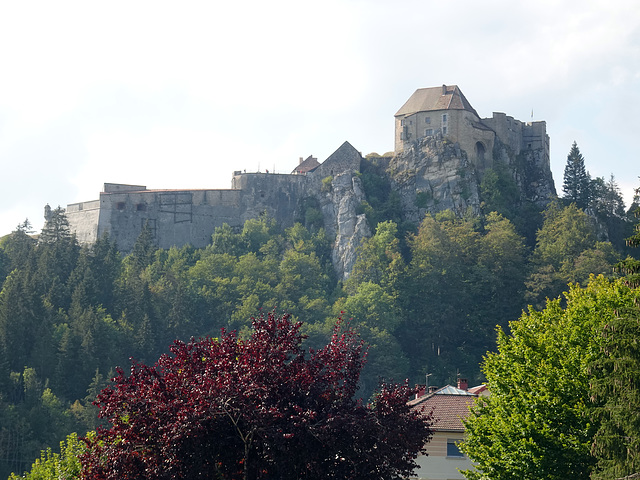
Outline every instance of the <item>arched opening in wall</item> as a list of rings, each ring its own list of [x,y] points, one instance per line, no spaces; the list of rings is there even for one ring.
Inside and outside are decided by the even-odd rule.
[[[475,146],[476,165],[479,167],[484,167],[485,165],[485,155],[486,149],[483,143],[478,141]]]

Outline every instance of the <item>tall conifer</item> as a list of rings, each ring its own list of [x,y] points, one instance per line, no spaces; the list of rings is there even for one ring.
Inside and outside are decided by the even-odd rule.
[[[565,167],[564,174],[563,190],[565,199],[576,204],[579,208],[584,209],[588,207],[590,202],[590,185],[591,181],[589,173],[585,169],[584,159],[575,140],[567,157],[567,163]]]

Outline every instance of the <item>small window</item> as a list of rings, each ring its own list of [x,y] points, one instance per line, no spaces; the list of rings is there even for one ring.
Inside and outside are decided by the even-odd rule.
[[[463,453],[459,450],[458,444],[462,441],[459,439],[447,439],[447,457],[464,457]]]
[[[405,125],[405,121],[403,118],[401,121],[401,126],[404,126]]]
[[[442,130],[443,135],[447,135],[447,128],[448,127],[444,126],[443,125]]]
[[[431,121],[430,117],[426,117],[425,119],[425,123],[428,124],[432,123],[431,122]]]
[[[117,202],[116,207],[119,210],[124,210],[125,208],[125,202]]]
[[[429,136],[433,135],[433,129],[430,128],[425,130],[425,136]]]
[[[147,205],[143,203],[140,203],[136,205],[136,210],[139,211],[146,211],[147,209]]]
[[[442,122],[445,123],[447,122],[447,114],[442,114]]]

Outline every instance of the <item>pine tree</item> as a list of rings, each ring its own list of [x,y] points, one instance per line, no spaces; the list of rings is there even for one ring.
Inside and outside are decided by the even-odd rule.
[[[567,162],[564,172],[564,181],[563,186],[564,198],[570,202],[576,203],[579,208],[584,209],[588,207],[590,202],[590,185],[591,181],[589,173],[585,169],[584,159],[575,140],[567,157]]]

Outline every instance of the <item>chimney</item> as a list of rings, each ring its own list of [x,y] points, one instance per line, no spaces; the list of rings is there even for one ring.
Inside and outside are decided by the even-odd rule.
[[[302,164],[303,162],[303,157],[299,157],[299,164]]]
[[[468,389],[468,380],[463,378],[458,378],[457,383],[457,388],[461,390],[467,391]]]
[[[436,386],[429,386],[428,391],[428,393],[432,393],[438,390],[438,387]]]
[[[447,87],[444,83],[442,86],[442,95],[446,95],[447,93]]]

